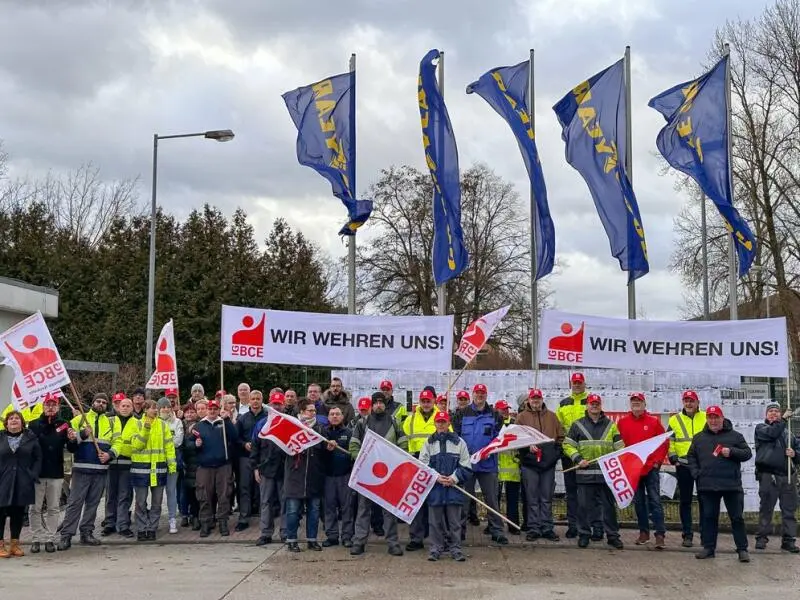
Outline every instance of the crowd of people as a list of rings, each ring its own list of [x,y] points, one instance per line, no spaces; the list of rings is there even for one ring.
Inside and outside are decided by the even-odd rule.
[[[276,535],[290,552],[301,552],[299,526],[304,521],[306,550],[317,551],[342,544],[353,556],[364,554],[371,534],[385,539],[391,556],[403,555],[394,516],[347,486],[353,464],[368,430],[374,432],[439,472],[438,482],[410,526],[405,551],[424,550],[427,539],[429,561],[448,554],[456,561],[466,560],[461,546],[469,525],[480,526],[476,505],[453,486],[458,485],[472,494],[478,484],[489,511],[485,533],[496,546],[509,544],[508,534],[558,542],[552,511],[557,463],[564,469],[567,521],[565,538],[576,539],[578,549],[603,540],[613,549],[623,549],[615,500],[596,462],[603,455],[665,433],[660,418],[647,412],[644,393],[630,395],[630,412],[615,423],[604,413],[601,395],[588,392],[583,374],[573,373],[570,394],[551,410],[538,389],[531,389],[514,408],[504,399],[490,406],[485,384],[457,392],[455,408],[431,386],[425,387],[412,411],[394,398],[392,381],[381,381],[376,392],[354,403],[337,377],[324,392],[319,384],[310,384],[302,398],[292,389],[272,388],[265,399],[271,409],[294,416],[328,440],[293,456],[258,434],[267,418],[264,394],[242,382],[233,396],[221,390],[208,400],[200,383],[192,386],[190,401],[181,405],[177,389],[168,389],[160,400],[147,399],[143,389],[113,395],[95,394],[90,409],[61,420],[57,396],[20,413],[9,406],[0,417],[0,558],[24,556],[19,537],[27,518],[31,526],[30,553],[68,551],[76,534],[83,545],[96,546],[95,525],[99,504],[106,498],[100,538],[115,535],[145,543],[156,540],[165,497],[169,534],[189,527],[201,537],[228,536],[233,515],[235,531],[244,531],[258,518],[258,547],[273,543]],[[647,463],[634,498],[638,527],[637,546],[653,542],[655,549],[664,549],[666,532],[658,472],[665,460],[676,467],[683,546],[692,548],[696,529],[702,546],[695,558],[707,559],[715,556],[721,502],[725,501],[740,562],[750,562],[744,519],[741,464],[752,459],[751,449],[717,405],[701,410],[698,395],[689,389],[682,394],[682,406],[667,422],[673,437]],[[770,402],[755,433],[755,463],[761,501],[756,549],[767,547],[775,504],[780,503],[782,526],[781,550],[797,554],[795,512],[797,505],[796,466],[800,445],[785,424],[793,414]],[[470,455],[490,444],[505,424],[515,423],[536,428],[555,442],[496,454],[472,465]],[[66,451],[74,454],[64,516],[59,524]],[[497,515],[504,494],[506,518],[520,527],[506,525]],[[692,505],[696,488],[700,520],[693,524]],[[10,525],[10,543],[5,542],[6,523]]]

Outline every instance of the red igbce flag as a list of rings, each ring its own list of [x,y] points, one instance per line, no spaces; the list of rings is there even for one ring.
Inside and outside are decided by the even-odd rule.
[[[603,456],[597,461],[607,484],[611,490],[620,509],[630,505],[633,500],[644,467],[651,455],[658,451],[663,443],[671,436],[673,432],[668,432]]]
[[[271,440],[286,453],[293,456],[325,440],[324,437],[295,418],[289,415],[283,414],[267,406],[267,419],[258,434],[259,438]]]

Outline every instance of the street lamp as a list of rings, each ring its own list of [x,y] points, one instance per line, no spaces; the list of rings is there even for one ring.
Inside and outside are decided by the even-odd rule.
[[[202,137],[220,142],[226,142],[232,140],[235,136],[232,130],[227,129],[223,130],[212,130],[194,133],[169,135],[163,135],[153,134],[153,162],[150,241],[149,260],[148,291],[147,334],[146,361],[146,368],[145,377],[149,376],[153,367],[153,333],[154,311],[155,281],[156,235],[157,191],[157,167],[158,145],[159,140],[194,137]]]

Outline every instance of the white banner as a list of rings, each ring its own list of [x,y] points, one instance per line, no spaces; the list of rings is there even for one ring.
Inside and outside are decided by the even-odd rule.
[[[146,389],[154,389],[177,388],[178,382],[177,367],[175,349],[173,320],[171,320],[163,327],[156,344],[155,363],[156,361],[155,370],[146,385]]]
[[[367,430],[359,453],[354,464],[348,486],[407,523],[411,523],[438,479],[438,473],[401,449],[370,430]]]
[[[579,315],[548,310],[543,313],[539,340],[538,361],[542,364],[568,365],[578,368],[583,366],[660,371],[700,371],[743,376],[788,377],[787,331],[785,318],[733,321],[683,321],[671,322],[631,320]]]
[[[468,325],[462,337],[461,341],[455,354],[468,363],[473,359],[483,347],[492,334],[494,330],[507,313],[511,305],[508,305],[485,315],[477,319]]]
[[[434,371],[449,369],[453,345],[453,317],[419,317],[371,316],[297,312],[228,306],[222,305],[221,357],[223,361],[385,369],[401,368],[407,370]]]
[[[6,362],[14,369],[20,393],[16,397],[29,403],[34,399],[70,383],[70,379],[51,336],[41,312],[37,312],[29,317],[0,334],[0,349],[6,357]]]

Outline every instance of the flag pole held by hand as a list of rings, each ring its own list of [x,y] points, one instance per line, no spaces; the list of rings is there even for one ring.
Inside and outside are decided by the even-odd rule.
[[[487,510],[518,530],[521,530],[521,526],[513,522],[497,511],[488,506],[488,505],[475,496],[468,492],[464,489],[457,485],[451,486],[469,498],[475,501],[479,504],[485,507]]]
[[[70,388],[75,398],[77,405],[82,416],[81,424],[89,427],[89,436],[91,440],[95,447],[99,459],[102,453],[102,452],[96,439],[94,433],[92,426],[88,422],[85,411],[83,407],[79,397],[74,387],[74,385],[70,380]]]
[[[581,468],[578,464],[574,466],[569,468],[562,471],[562,473],[570,472],[578,469]],[[600,458],[596,459],[593,459],[588,461],[589,464],[596,463],[599,459]]]

